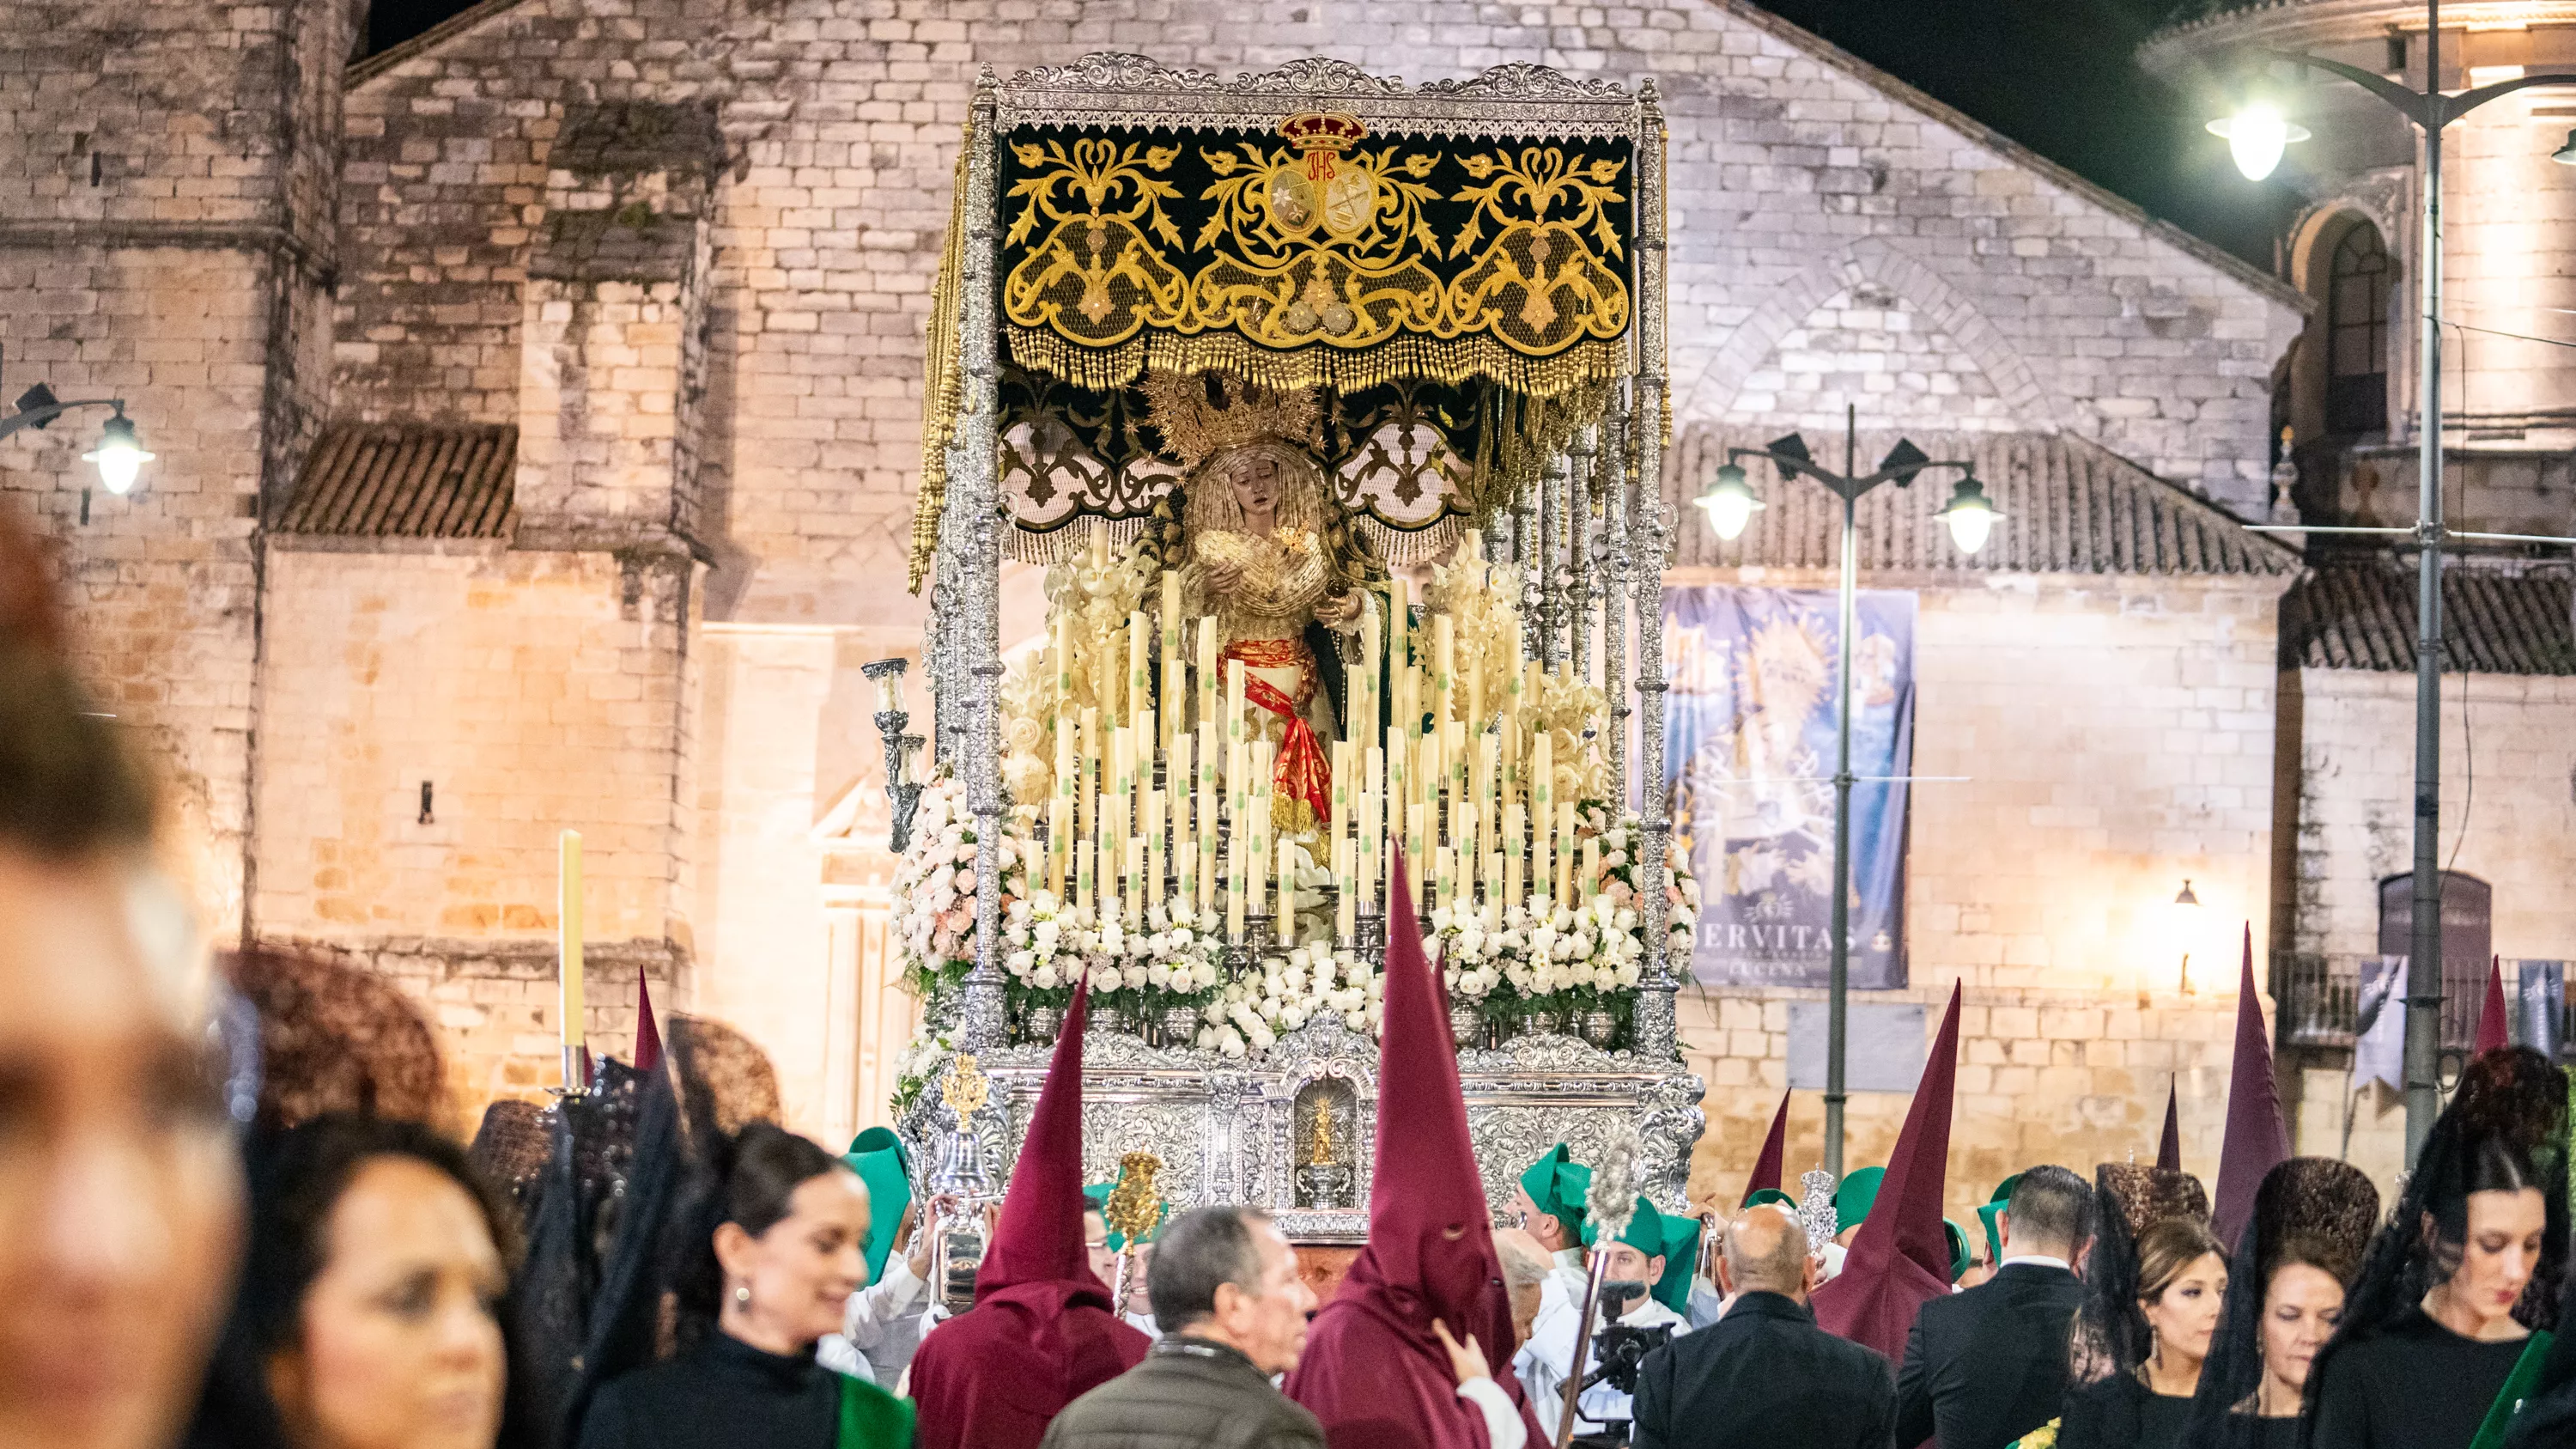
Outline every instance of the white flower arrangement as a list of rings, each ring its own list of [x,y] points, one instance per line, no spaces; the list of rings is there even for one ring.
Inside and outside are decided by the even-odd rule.
[[[963,786],[945,771],[922,788],[911,841],[896,869],[890,925],[907,981],[924,994],[971,968],[974,957],[976,865],[984,847],[976,836],[974,816],[966,809]],[[1006,837],[994,846],[1001,869],[1005,913],[1015,910],[1028,892],[1024,863],[1035,856],[1030,841]]]
[[[1261,970],[1226,984],[1204,1011],[1208,1025],[1199,1032],[1198,1045],[1236,1059],[1270,1048],[1280,1034],[1296,1030],[1326,1014],[1338,1016],[1349,1030],[1378,1034],[1383,1028],[1383,972],[1356,953],[1317,945],[1292,947],[1283,957],[1263,962]]]
[[[893,1112],[899,1116],[908,1111],[919,1099],[932,1079],[933,1070],[950,1051],[953,1044],[949,1036],[935,1032],[925,1023],[899,1052],[895,1062],[897,1084],[892,1097]]]

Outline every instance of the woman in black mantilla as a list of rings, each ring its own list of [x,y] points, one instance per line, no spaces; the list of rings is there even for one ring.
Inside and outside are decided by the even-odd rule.
[[[600,1290],[564,1439],[584,1449],[908,1449],[913,1442],[912,1406],[867,1380],[836,1374],[815,1359],[819,1340],[841,1330],[847,1301],[868,1279],[864,1250],[872,1217],[866,1187],[848,1162],[762,1119],[734,1127],[746,1097],[775,1112],[775,1093],[731,1088],[724,1077],[739,1068],[697,1040],[709,1024],[675,1021],[667,1072],[654,1074],[643,1096],[618,1236]],[[665,1303],[676,1310],[676,1323],[665,1329]]]
[[[2336,1159],[2303,1156],[2276,1165],[2260,1183],[2251,1220],[2236,1248],[2220,1328],[2203,1371],[2185,1442],[2197,1449],[2296,1449],[2313,1359],[2333,1332],[2379,1216],[2379,1195],[2361,1170]]]
[[[2073,1351],[2076,1386],[2069,1391],[2056,1440],[2059,1449],[2171,1449],[2180,1442],[2227,1281],[2227,1260],[2207,1228],[2207,1197],[2197,1180],[2178,1171],[2133,1164],[2102,1164],[2097,1171],[2098,1230],[2086,1268],[2087,1299],[2078,1320]]]
[[[2554,1328],[2567,1249],[2565,1075],[2528,1048],[2484,1052],[2468,1065],[2457,1097],[2433,1128],[2404,1197],[2372,1243],[2336,1333],[2314,1362],[2306,1443],[2316,1449],[2469,1449],[2529,1348],[2533,1330]]]

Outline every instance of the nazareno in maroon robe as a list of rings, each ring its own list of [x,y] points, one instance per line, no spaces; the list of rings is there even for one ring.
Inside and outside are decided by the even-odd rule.
[[[921,1449],[1035,1449],[1052,1419],[1075,1398],[1141,1362],[1151,1344],[1147,1336],[1112,1313],[1109,1289],[1090,1269],[1083,1235],[1081,1165],[1082,1054],[1088,983],[1076,988],[978,1277],[974,1307],[925,1335],[910,1370],[910,1392],[917,1405],[917,1442]]]
[[[1401,910],[1390,915],[1374,1166],[1367,1242],[1333,1298],[1315,1317],[1304,1353],[1285,1383],[1287,1394],[1319,1417],[1332,1449],[1490,1449],[1481,1411],[1459,1396],[1448,1358],[1432,1330],[1436,1318],[1461,1340],[1472,1332],[1499,1382],[1521,1411],[1532,1449],[1547,1443],[1509,1366],[1516,1344],[1485,1197],[1469,1138],[1454,1049],[1439,985],[1424,959],[1416,920]],[[1399,855],[1392,901],[1410,898],[1404,863]]]

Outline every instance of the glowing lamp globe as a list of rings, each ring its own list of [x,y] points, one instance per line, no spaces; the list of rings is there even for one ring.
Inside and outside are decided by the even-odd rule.
[[[1994,521],[2004,516],[1993,507],[1980,482],[1971,475],[1955,485],[1952,496],[1937,515],[1946,525],[1955,544],[1961,551],[1972,555],[1980,551],[1989,538]]]
[[[1729,463],[1718,469],[1711,488],[1692,502],[1705,511],[1713,530],[1721,540],[1733,541],[1743,533],[1753,513],[1767,507],[1750,489],[1745,472],[1740,466]]]
[[[2311,139],[2309,130],[2285,119],[2271,102],[2251,102],[2233,116],[2208,122],[2206,130],[2228,141],[2232,160],[2246,180],[2259,181],[2268,177],[2281,161],[2287,145]]]
[[[120,412],[104,425],[100,441],[95,450],[81,456],[97,466],[102,483],[110,493],[121,496],[129,493],[136,481],[141,464],[157,456],[141,448],[133,423]]]

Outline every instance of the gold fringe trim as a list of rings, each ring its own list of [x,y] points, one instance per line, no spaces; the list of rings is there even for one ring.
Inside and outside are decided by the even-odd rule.
[[[965,212],[969,162],[976,140],[971,119],[963,129],[963,140],[954,169],[951,214],[933,295],[927,332],[922,436],[923,466],[911,533],[909,589],[917,595],[932,567],[947,490],[947,450],[953,440],[962,398],[962,252],[967,229]]]
[[[1319,345],[1288,352],[1258,346],[1228,332],[1189,337],[1149,332],[1110,348],[1083,347],[1049,332],[1013,325],[1007,333],[1012,361],[1087,389],[1104,392],[1122,388],[1147,372],[1219,373],[1275,389],[1330,387],[1346,393],[1402,380],[1428,380],[1451,384],[1482,378],[1532,398],[1554,398],[1603,386],[1626,369],[1626,339],[1583,339],[1552,357],[1531,357],[1486,334],[1448,340],[1406,335],[1358,352]]]
[[[1000,546],[1003,557],[1014,562],[1053,565],[1068,562],[1084,555],[1089,546],[1091,521],[1099,516],[1078,513],[1063,524],[1046,531],[1033,530],[1017,522],[1003,534]],[[1112,556],[1121,556],[1154,525],[1153,519],[1141,516],[1107,521],[1106,527]]]

